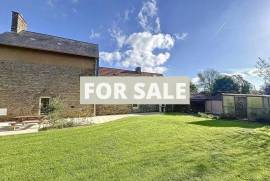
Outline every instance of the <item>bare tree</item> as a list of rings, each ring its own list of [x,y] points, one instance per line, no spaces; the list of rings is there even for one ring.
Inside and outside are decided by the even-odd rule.
[[[244,94],[249,94],[254,88],[252,84],[246,80],[240,75],[233,75],[232,77],[234,81],[239,87],[239,93]]]
[[[263,59],[259,57],[257,63],[256,67],[258,72],[258,75],[264,79],[267,85],[268,84],[270,83],[270,63]]]
[[[213,69],[210,69],[206,70],[202,72],[198,73],[199,82],[199,86],[203,89],[204,92],[211,94],[213,93],[213,86],[216,80],[221,77],[220,73],[217,71]]]

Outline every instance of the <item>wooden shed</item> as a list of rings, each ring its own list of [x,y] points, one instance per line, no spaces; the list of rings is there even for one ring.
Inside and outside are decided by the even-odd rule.
[[[240,119],[256,120],[263,119],[270,119],[270,97],[269,95],[265,95],[243,94],[235,94],[223,93],[225,94],[221,94],[220,98],[209,98],[205,103],[205,112],[217,115],[223,115],[227,117],[234,117]]]
[[[238,117],[236,118],[253,120],[262,119],[270,119],[270,96],[268,95],[263,95],[243,94],[222,94],[223,99],[223,114],[227,116]]]
[[[205,112],[207,113],[211,113],[217,115],[221,115],[223,112],[223,107],[222,96],[217,97],[219,98],[211,98],[207,100],[206,99],[205,106]]]

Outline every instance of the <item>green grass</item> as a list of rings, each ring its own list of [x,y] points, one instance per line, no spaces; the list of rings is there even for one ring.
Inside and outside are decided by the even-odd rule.
[[[0,180],[215,180],[270,180],[270,133],[269,128],[260,124],[236,121],[213,120],[186,115],[155,115],[149,116],[127,118],[119,121],[98,125],[57,130],[45,131],[36,134],[5,137],[0,137]]]

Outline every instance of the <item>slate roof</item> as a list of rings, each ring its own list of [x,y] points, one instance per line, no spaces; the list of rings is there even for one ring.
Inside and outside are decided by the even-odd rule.
[[[38,33],[27,31],[23,31],[19,33],[11,32],[7,32],[0,34],[0,45],[4,45],[11,46],[26,48],[41,50],[68,54],[83,56],[97,58],[99,57],[98,45],[69,39],[54,36]]]
[[[136,71],[121,69],[113,68],[103,67],[99,67],[99,76],[163,76],[162,74],[154,73],[145,72],[137,73]]]

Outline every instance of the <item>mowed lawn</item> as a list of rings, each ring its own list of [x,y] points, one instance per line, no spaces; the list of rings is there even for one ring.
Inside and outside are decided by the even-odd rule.
[[[36,134],[7,137],[0,137],[0,180],[214,180],[270,180],[270,129],[266,126],[260,124],[236,121],[214,120],[186,115],[153,115],[149,116],[125,118],[119,121],[98,125],[57,130],[45,131]]]

